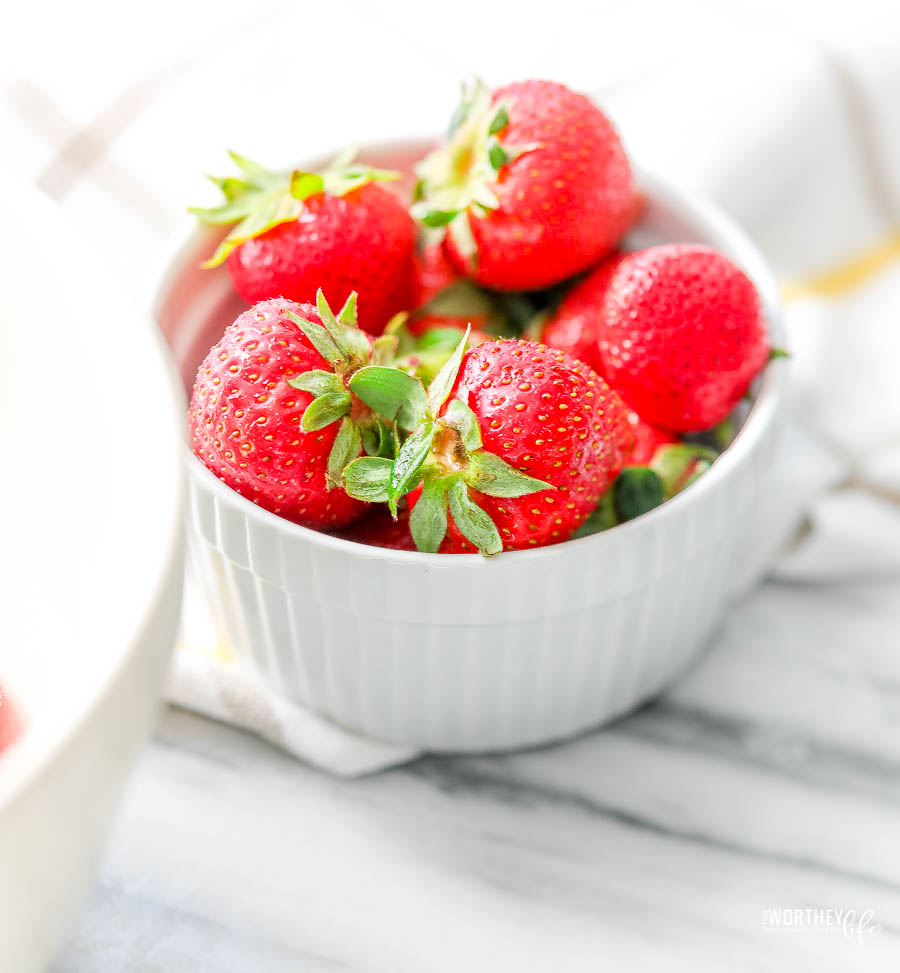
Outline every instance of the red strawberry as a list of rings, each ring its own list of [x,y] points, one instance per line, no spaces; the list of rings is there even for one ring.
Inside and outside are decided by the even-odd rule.
[[[416,258],[416,267],[418,291],[416,306],[420,306],[427,303],[439,293],[459,279],[460,275],[447,258],[441,243],[434,243],[425,247],[424,252]]]
[[[366,504],[348,496],[340,486],[342,469],[361,452],[363,438],[370,452],[379,449],[370,445],[383,427],[346,391],[346,382],[371,359],[371,340],[353,325],[354,303],[351,297],[337,321],[320,294],[318,308],[278,298],[261,303],[240,315],[206,357],[198,371],[189,410],[188,425],[192,449],[212,472],[243,496],[270,511],[308,527],[334,528],[348,523],[365,512]]]
[[[726,257],[707,247],[691,244],[666,244],[627,255],[621,260],[606,288],[597,332],[601,374],[646,421],[672,431],[694,431],[706,429],[725,419],[769,358],[770,350],[759,298],[751,280]]]
[[[599,359],[598,332],[601,306],[611,278],[624,257],[616,253],[593,270],[567,293],[557,309],[543,327],[542,340],[550,346],[564,351],[598,371],[602,367]]]
[[[628,457],[628,464],[634,466],[650,465],[660,447],[677,443],[678,439],[669,432],[655,427],[641,419],[635,412],[631,411],[627,414],[634,436],[634,446]]]
[[[362,544],[396,550],[417,551],[409,529],[409,511],[401,511],[395,521],[385,506],[378,505],[362,519],[347,527],[335,532],[335,536]]]
[[[415,213],[427,226],[448,226],[445,244],[448,257],[463,272],[485,286],[505,290],[528,290],[546,287],[593,266],[615,247],[637,212],[629,164],[619,138],[607,117],[586,97],[550,81],[525,81],[502,87],[492,94],[480,83],[466,93],[447,144],[431,153],[416,169],[420,179]]]
[[[246,177],[216,180],[227,200],[218,208],[192,210],[202,221],[217,224],[237,223],[206,266],[214,266],[225,260],[238,293],[250,303],[281,296],[298,302],[313,302],[319,287],[341,305],[354,290],[361,294],[359,326],[372,333],[379,334],[392,315],[413,305],[418,290],[414,260],[415,225],[399,199],[375,181],[396,177],[395,173],[354,164],[344,156],[320,174],[296,171],[289,175],[273,173],[241,157],[231,155]]]
[[[412,431],[393,463],[367,458],[355,461],[345,472],[346,488],[352,495],[395,502],[410,490],[411,531],[420,550],[454,553],[479,550],[487,554],[561,542],[569,538],[587,516],[622,467],[626,424],[622,402],[592,370],[570,357],[531,341],[491,341],[464,354],[464,340],[426,393],[414,396]]]

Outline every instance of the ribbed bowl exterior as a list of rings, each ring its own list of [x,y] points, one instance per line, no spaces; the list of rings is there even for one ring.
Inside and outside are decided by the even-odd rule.
[[[376,738],[441,751],[491,751],[538,744],[570,736],[613,719],[656,694],[695,661],[725,617],[736,560],[744,555],[775,433],[780,379],[767,373],[738,439],[697,484],[651,513],[606,533],[552,547],[494,557],[422,555],[361,546],[300,528],[255,507],[220,483],[195,457],[189,456],[189,550],[217,621],[240,662],[254,669],[271,688],[340,724]],[[678,238],[712,243],[741,263],[760,287],[773,335],[779,336],[777,297],[763,262],[741,233],[707,205],[651,182],[649,215],[636,235],[635,246]],[[183,247],[159,296],[165,332],[178,327],[178,316],[215,303],[212,297],[165,308],[167,294],[187,292],[178,272],[187,258]]]
[[[770,449],[763,439],[738,467],[707,490],[703,502],[669,503],[664,516],[641,519],[601,537],[566,543],[547,557],[425,558],[374,549],[363,556],[350,544],[320,545],[243,510],[209,486],[206,469],[192,463],[190,550],[213,609],[239,660],[255,669],[275,690],[346,726],[377,738],[439,750],[498,750],[559,739],[613,719],[658,692],[691,663],[724,618],[732,562],[743,541]]]

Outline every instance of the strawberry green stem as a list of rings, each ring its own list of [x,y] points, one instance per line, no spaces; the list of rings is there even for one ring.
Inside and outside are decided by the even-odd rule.
[[[498,172],[508,163],[536,146],[514,146],[501,142],[499,137],[509,124],[509,103],[493,101],[491,93],[480,80],[463,88],[462,101],[455,114],[448,139],[444,145],[434,150],[416,168],[418,179],[415,202],[410,212],[426,226],[450,234],[460,252],[472,262],[476,256],[476,244],[469,222],[469,213],[482,217],[499,206],[496,188]]]

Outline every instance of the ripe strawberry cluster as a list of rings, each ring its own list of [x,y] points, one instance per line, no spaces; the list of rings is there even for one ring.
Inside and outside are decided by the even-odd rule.
[[[231,324],[200,366],[188,413],[193,450],[212,472],[244,497],[289,520],[364,543],[427,552],[489,554],[552,544],[613,526],[647,511],[694,481],[716,458],[709,430],[720,429],[771,355],[757,292],[746,275],[719,252],[682,242],[621,254],[616,247],[642,210],[626,154],[609,120],[589,99],[553,82],[525,81],[490,92],[480,83],[466,89],[445,141],[417,163],[412,188],[397,171],[373,168],[345,154],[322,172],[275,173],[234,154],[241,176],[215,180],[225,197],[220,207],[194,211],[204,222],[231,227],[208,264],[226,263],[238,293],[252,306]]]

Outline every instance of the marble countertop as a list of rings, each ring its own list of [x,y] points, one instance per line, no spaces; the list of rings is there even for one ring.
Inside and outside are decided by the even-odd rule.
[[[295,973],[299,971],[592,971],[897,970],[900,956],[900,579],[835,586],[764,585],[737,608],[712,652],[672,693],[614,727],[556,747],[505,756],[428,758],[368,779],[342,782],[312,770],[246,734],[175,709],[166,711],[130,782],[87,910],[62,951],[52,973]]]

